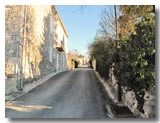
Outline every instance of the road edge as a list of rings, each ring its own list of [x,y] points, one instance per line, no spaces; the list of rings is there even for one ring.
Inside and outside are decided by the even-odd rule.
[[[110,89],[114,87],[110,87],[112,86],[108,84],[107,81],[104,80],[96,70],[93,70],[95,74],[101,85],[102,87],[103,85],[104,90],[103,88],[104,93],[108,93],[107,94],[112,101],[116,104],[117,104],[116,95],[115,93],[111,93],[111,91],[114,92],[112,91],[114,90]],[[111,107],[108,103],[106,106],[105,104],[105,109],[107,112],[107,116],[112,119],[115,118],[116,118],[116,117],[113,112],[112,113]]]
[[[110,88],[114,88],[110,86],[112,85],[109,85],[109,83],[106,83],[108,82],[104,80],[97,71],[93,70],[95,72],[96,76],[99,80],[105,89],[106,93],[108,93],[109,96],[115,104],[119,102],[117,101],[116,96],[117,98],[116,92],[112,92],[114,91]],[[113,93],[110,93],[111,92]]]

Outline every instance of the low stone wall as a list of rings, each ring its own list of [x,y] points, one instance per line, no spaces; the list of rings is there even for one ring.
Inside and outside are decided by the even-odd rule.
[[[16,87],[17,83],[16,80],[13,80],[9,79],[5,81],[5,95],[9,95],[9,94],[18,92],[18,89]]]
[[[144,114],[137,109],[138,103],[137,99],[136,101],[135,93],[132,91],[126,91],[123,87],[122,91],[123,91],[122,99],[125,105],[128,106],[133,113],[140,117],[147,118],[154,118],[155,116],[155,95],[154,93],[150,93],[153,92],[153,88],[152,91],[151,92],[147,92],[145,93],[144,100],[145,101],[144,104],[143,108],[144,110]]]
[[[136,116],[140,117],[144,117],[143,113],[142,113],[137,109],[138,103],[136,99],[135,94],[133,91],[127,91],[123,88],[122,87],[123,96],[122,94],[122,99],[124,103]]]
[[[143,107],[145,114],[144,112],[144,117],[147,118],[155,118],[156,110],[156,102],[155,104],[156,100],[156,96],[155,91],[156,93],[155,88],[153,88],[148,92],[146,92],[144,98],[145,102]]]
[[[155,116],[155,88],[153,88],[148,92],[146,92],[144,98],[145,102],[143,107],[144,111],[144,114],[138,110],[137,105],[138,107],[138,101],[136,100],[135,93],[132,91],[126,91],[129,90],[125,87],[122,87],[122,100],[125,105],[133,112],[136,116],[144,118],[154,118]],[[110,83],[112,86],[110,87],[113,87],[116,92],[117,90],[117,79],[116,81],[115,77],[113,73],[113,69],[111,70],[110,71]]]

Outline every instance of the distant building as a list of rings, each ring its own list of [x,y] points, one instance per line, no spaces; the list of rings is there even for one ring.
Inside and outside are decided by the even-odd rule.
[[[54,6],[53,5],[37,6],[31,5],[27,6],[23,5],[24,6],[18,5],[6,5],[5,8],[5,71],[6,87],[16,85],[17,88],[20,89],[26,84],[33,81],[44,77],[51,73],[67,69],[66,59],[67,41],[68,35],[60,18]]]
[[[67,53],[67,68],[70,69],[74,69],[75,67],[75,63],[76,65],[79,61],[78,56],[79,55],[72,52],[68,52],[70,53]],[[77,65],[77,67],[78,67],[78,66]]]
[[[85,56],[80,55],[78,59],[79,59],[80,63],[80,65],[82,65],[86,64]]]
[[[74,52],[74,50],[67,53],[67,65],[68,69],[73,69],[77,66],[74,65],[77,64],[79,65],[76,67],[81,67],[88,66],[89,58],[87,56],[79,55],[81,54],[77,51],[78,52]]]

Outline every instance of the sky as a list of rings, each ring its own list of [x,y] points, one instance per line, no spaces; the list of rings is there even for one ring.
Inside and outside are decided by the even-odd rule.
[[[68,51],[69,51],[77,49],[78,52],[83,55],[87,55],[88,49],[88,44],[92,44],[90,43],[94,41],[93,40],[99,28],[99,24],[100,16],[102,12],[102,10],[107,9],[105,10],[110,11],[108,10],[114,6],[95,5],[84,6],[78,5],[56,5],[56,8],[61,19],[68,34]]]

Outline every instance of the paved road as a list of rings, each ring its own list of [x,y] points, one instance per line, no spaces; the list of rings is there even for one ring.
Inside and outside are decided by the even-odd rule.
[[[46,82],[37,87],[24,95],[15,100],[11,102],[6,102],[6,117],[9,118],[86,118],[84,119],[92,118],[97,119],[101,118],[105,118],[104,113],[102,102],[101,98],[100,93],[96,84],[96,78],[94,73],[91,69],[87,68],[79,68],[77,69],[64,72],[63,72],[51,78]]]

